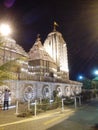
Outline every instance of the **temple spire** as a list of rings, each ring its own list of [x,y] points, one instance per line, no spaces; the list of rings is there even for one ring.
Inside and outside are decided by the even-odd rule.
[[[41,37],[40,39],[40,34],[37,34],[37,38],[36,41],[40,41]]]
[[[58,26],[57,22],[54,21],[54,27],[53,31],[56,31],[56,27]]]

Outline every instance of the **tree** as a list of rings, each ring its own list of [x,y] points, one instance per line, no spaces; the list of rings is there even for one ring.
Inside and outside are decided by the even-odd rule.
[[[92,89],[92,81],[91,80],[87,78],[83,78],[81,81],[83,84],[83,89]]]

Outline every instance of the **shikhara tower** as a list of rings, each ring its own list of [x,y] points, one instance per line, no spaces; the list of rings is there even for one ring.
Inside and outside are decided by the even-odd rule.
[[[62,74],[66,75],[66,78],[69,79],[69,75],[68,62],[67,50],[66,43],[63,38],[61,33],[56,30],[56,25],[58,25],[54,23],[54,27],[53,32],[49,33],[44,43],[44,47],[46,51],[51,56],[58,66],[58,70],[57,71],[58,73],[62,73]]]

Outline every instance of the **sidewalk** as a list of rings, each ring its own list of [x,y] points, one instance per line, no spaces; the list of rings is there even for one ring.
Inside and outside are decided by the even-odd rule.
[[[68,108],[66,107],[62,112],[62,109],[60,108],[52,110],[37,114],[36,116],[32,116],[31,114],[31,117],[17,117],[16,113],[15,115],[16,109],[14,108],[12,108],[8,110],[4,110],[6,111],[2,110],[0,112],[0,126],[4,124],[9,123],[18,122],[16,121],[20,122],[18,121],[23,121],[27,119],[28,120],[29,119],[36,120],[40,118],[45,118],[43,117],[51,116],[51,115],[63,112],[67,111],[65,112],[73,110],[72,111],[74,110],[75,112],[75,109]]]

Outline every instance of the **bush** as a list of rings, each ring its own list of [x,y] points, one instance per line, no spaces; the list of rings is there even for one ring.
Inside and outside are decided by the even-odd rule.
[[[66,97],[64,101],[64,105],[70,105],[74,104],[74,99],[69,98],[71,97]]]
[[[62,106],[61,98],[60,97],[56,97],[54,102],[50,103],[50,99],[49,98],[45,99],[42,100],[41,105],[38,101],[36,107],[36,112],[37,114],[40,113],[44,112],[48,110],[52,110]],[[28,111],[27,103],[25,107],[25,104],[22,104],[20,105],[21,111],[17,116],[18,117],[27,117],[35,114],[35,105],[34,105],[30,107],[31,109],[32,110]]]

